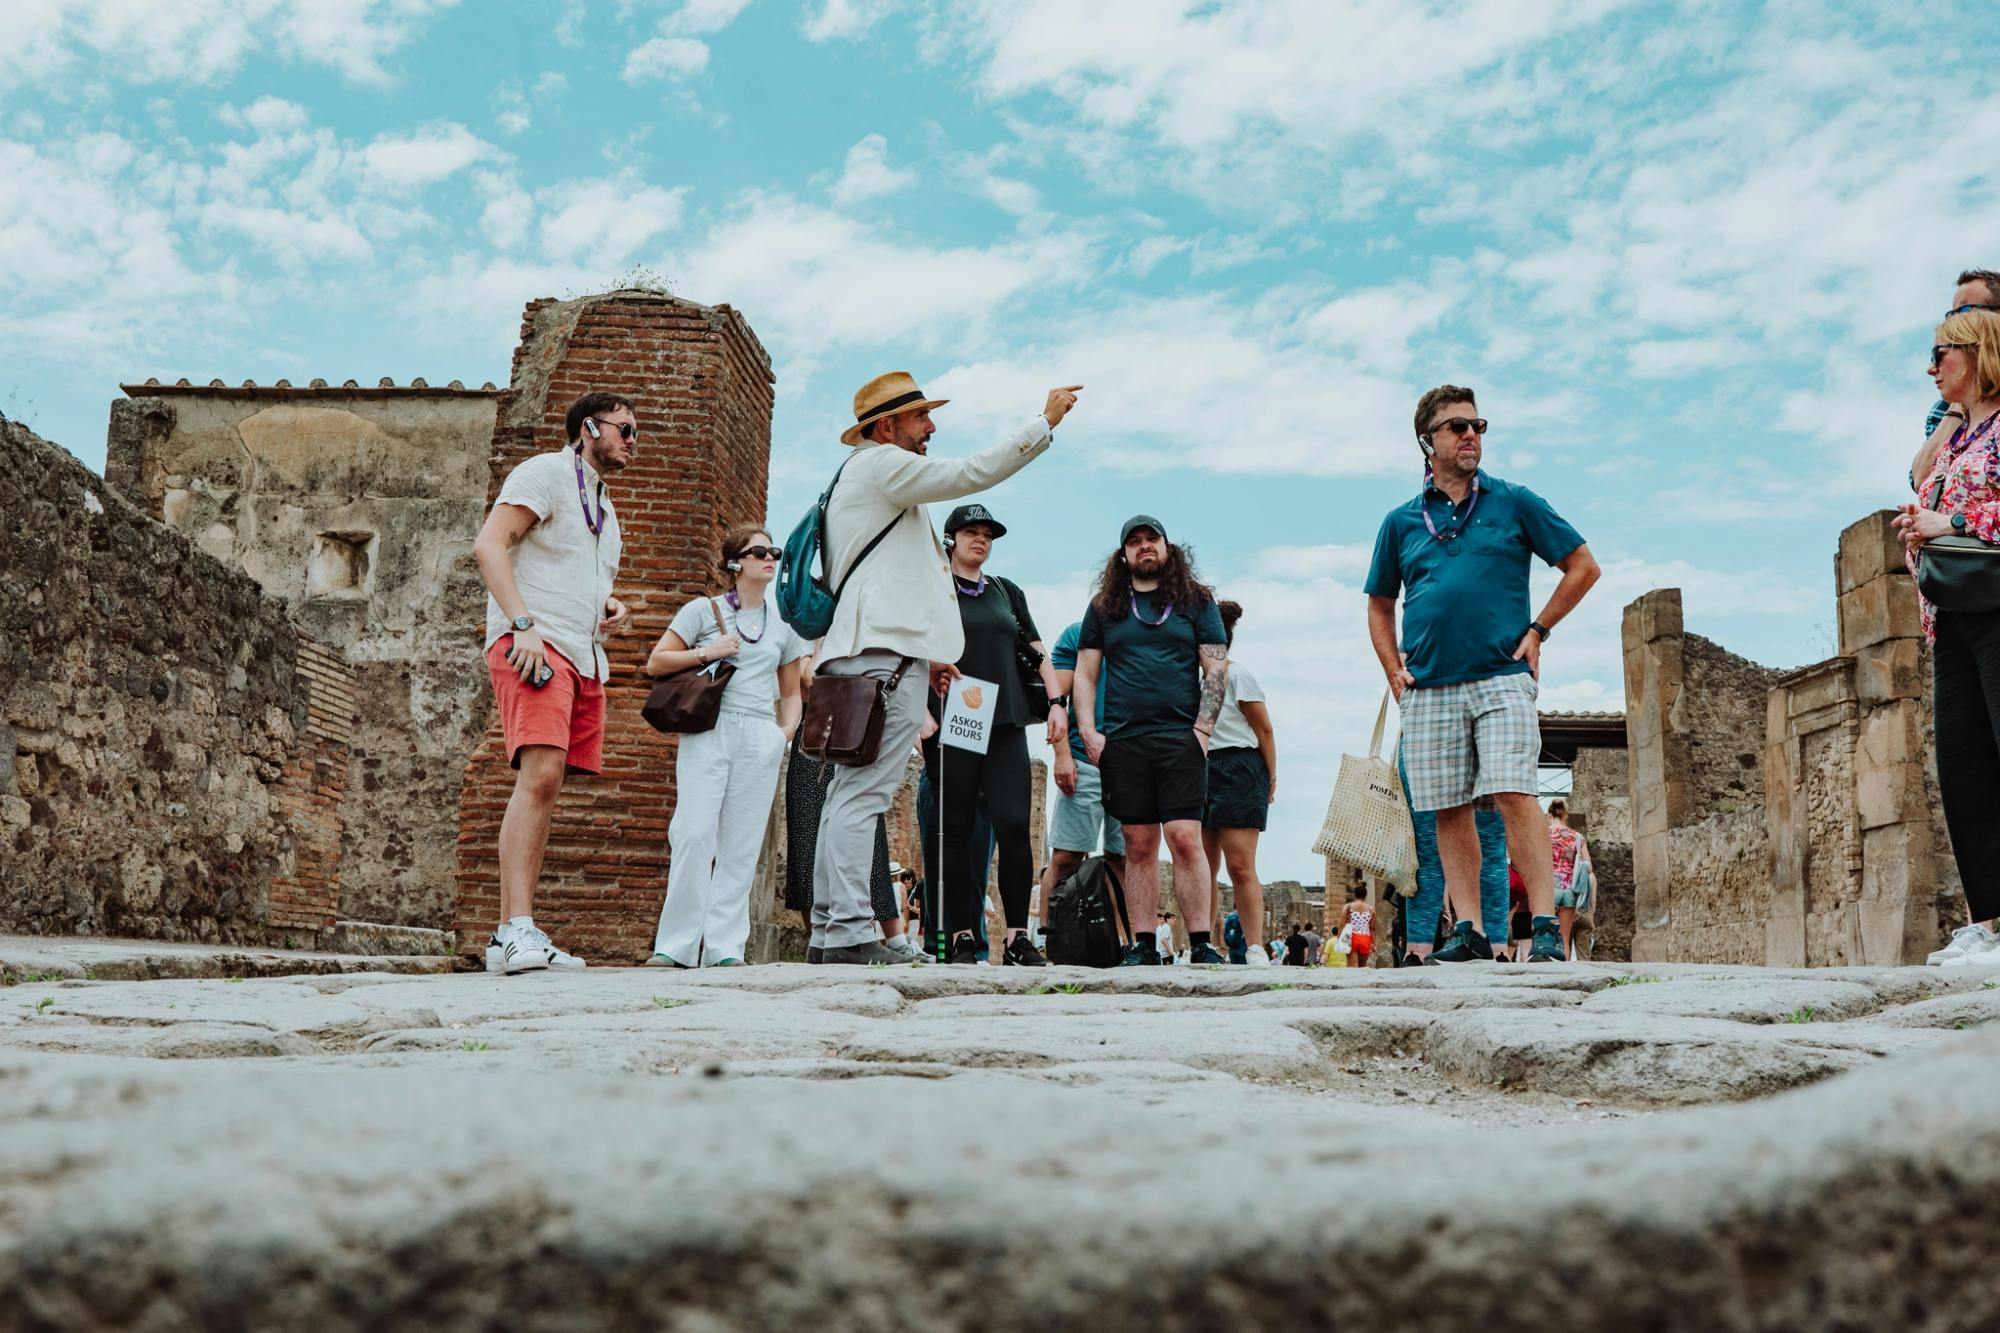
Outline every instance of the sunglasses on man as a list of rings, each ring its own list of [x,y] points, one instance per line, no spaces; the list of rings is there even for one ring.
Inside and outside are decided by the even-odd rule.
[[[1947,311],[1946,318],[1959,314],[1974,310],[1992,311],[2000,311],[2000,304],[1986,303],[1967,303]]]
[[[742,555],[754,559],[770,559],[777,562],[782,563],[785,554],[782,548],[755,545],[744,548]]]
[[[1940,366],[1944,355],[1948,351],[1954,349],[1965,349],[1973,346],[1969,344],[1938,344],[1931,347],[1930,362],[1930,367],[1935,370]]]
[[[1446,432],[1459,435],[1470,434],[1482,436],[1487,433],[1489,422],[1483,418],[1475,418],[1471,419],[1455,417],[1439,423],[1432,427],[1432,433]]]
[[[634,423],[614,423],[588,416],[585,420],[593,439],[600,438],[599,425],[612,426],[618,431],[624,441],[629,443],[635,440],[637,432]]]

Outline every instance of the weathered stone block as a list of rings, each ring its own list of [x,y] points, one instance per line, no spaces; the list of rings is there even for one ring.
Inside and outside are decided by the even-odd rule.
[[[1802,912],[1789,912],[1782,915],[1774,915],[1766,922],[1766,949],[1763,964],[1772,967],[1806,967],[1806,949],[1805,920]]]
[[[1862,835],[1863,863],[1861,896],[1863,901],[1929,902],[1935,894],[1935,861],[1933,843],[1928,826],[1920,821],[1867,829]]]
[[[1860,762],[1872,768],[1906,764],[1923,764],[1927,756],[1928,745],[1922,701],[1917,698],[1883,704],[1869,710],[1860,720],[1858,755]]]
[[[1648,643],[1661,638],[1680,635],[1684,632],[1682,593],[1676,588],[1650,590],[1624,609],[1624,640],[1628,645],[1634,642]]]
[[[1872,579],[1839,597],[1840,652],[1850,655],[1862,648],[1896,638],[1915,638],[1921,635],[1920,612],[1913,580],[1906,573],[1898,572]]]
[[[1671,839],[1667,832],[1642,832],[1634,843],[1635,938],[1649,931],[1667,929],[1671,924]]]
[[[1872,580],[1903,569],[1903,545],[1890,525],[1896,511],[1884,509],[1876,512],[1850,525],[1842,532],[1836,562],[1837,593],[1842,596]]]
[[[1858,650],[1855,656],[1854,685],[1857,698],[1864,706],[1921,697],[1924,691],[1925,676],[1920,641],[1912,639],[1894,639]]]
[[[1915,762],[1880,766],[1856,764],[1856,804],[1860,825],[1864,831],[1924,816],[1927,805],[1921,766]]]
[[[1906,901],[1891,898],[1878,900],[1864,900],[1854,907],[1860,953],[1859,962],[1875,966],[1897,966],[1921,964],[1931,946],[1921,927],[1922,917],[1929,913],[1916,911],[1916,906]]]

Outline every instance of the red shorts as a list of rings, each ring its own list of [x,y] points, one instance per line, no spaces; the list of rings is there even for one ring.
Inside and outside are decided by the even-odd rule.
[[[1357,935],[1350,936],[1350,950],[1353,954],[1366,957],[1372,953],[1372,935]]]
[[[546,650],[554,674],[547,684],[538,688],[523,682],[505,658],[513,637],[505,634],[490,647],[486,654],[511,766],[519,768],[519,751],[526,745],[550,745],[565,751],[568,771],[596,774],[601,771],[605,706],[603,682],[584,679],[567,658],[551,647]]]

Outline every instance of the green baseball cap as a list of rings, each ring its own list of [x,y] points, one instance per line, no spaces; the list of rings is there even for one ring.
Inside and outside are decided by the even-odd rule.
[[[1150,528],[1160,536],[1162,540],[1168,540],[1168,534],[1164,524],[1155,517],[1144,514],[1137,514],[1127,520],[1121,530],[1120,543],[1121,547],[1128,541],[1133,531],[1140,528]]]

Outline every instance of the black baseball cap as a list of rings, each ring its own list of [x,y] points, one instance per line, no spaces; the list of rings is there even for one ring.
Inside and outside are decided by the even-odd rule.
[[[1004,536],[1008,529],[997,520],[983,504],[973,503],[955,507],[948,516],[943,531],[948,536],[974,523],[984,524],[992,528],[995,539]]]
[[[1144,514],[1137,514],[1127,520],[1121,530],[1120,543],[1121,547],[1128,541],[1133,531],[1139,528],[1150,528],[1159,535],[1162,540],[1169,540],[1165,525],[1155,517]]]

